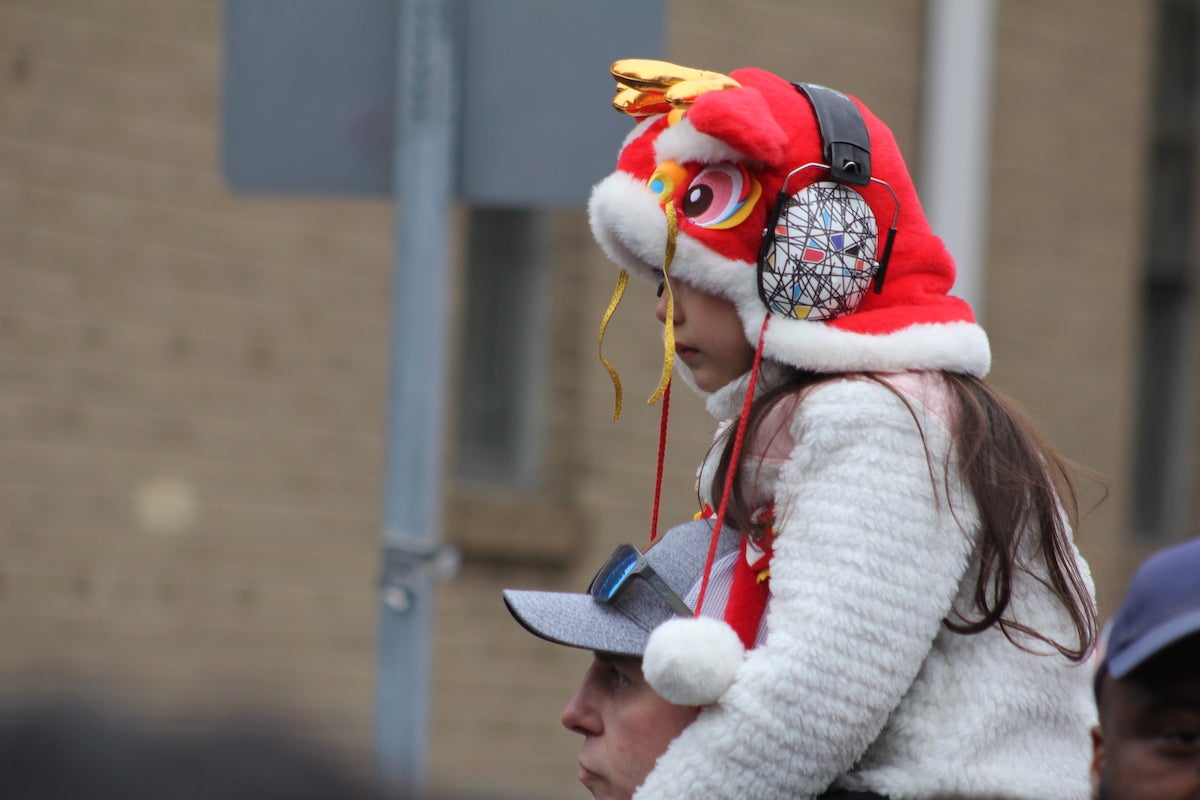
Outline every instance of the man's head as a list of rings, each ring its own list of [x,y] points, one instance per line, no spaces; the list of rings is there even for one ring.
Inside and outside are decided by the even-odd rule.
[[[695,707],[672,705],[654,692],[642,675],[641,658],[597,652],[589,669],[561,712],[561,722],[567,729],[584,737],[579,759],[579,779],[596,800],[628,800],[645,779],[669,744],[693,721],[700,710]]]
[[[1152,556],[1135,574],[1124,602],[1110,625],[1096,682],[1100,724],[1094,732],[1093,782],[1098,800],[1179,800],[1200,798],[1200,539],[1195,539]]]
[[[699,714],[697,707],[673,705],[655,693],[642,675],[642,657],[652,630],[679,616],[678,603],[670,596],[678,595],[689,609],[695,609],[712,534],[712,521],[702,520],[672,528],[644,553],[643,571],[622,569],[604,574],[628,577],[612,592],[618,581],[608,585],[598,576],[594,594],[507,590],[503,594],[508,609],[527,630],[554,643],[594,651],[593,663],[564,709],[560,719],[566,728],[585,737],[580,756],[580,780],[598,800],[628,800],[669,744]],[[732,562],[739,556],[740,533],[726,529],[721,535],[701,614],[722,617],[731,585]],[[614,555],[605,568],[621,560]]]

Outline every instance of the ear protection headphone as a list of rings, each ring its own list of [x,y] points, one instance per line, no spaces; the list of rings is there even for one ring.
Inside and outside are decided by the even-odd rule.
[[[823,162],[811,162],[793,169],[784,180],[763,234],[757,265],[759,297],[768,309],[789,318],[822,321],[854,313],[872,282],[876,293],[881,291],[896,231],[899,212],[899,200],[889,184],[871,176],[870,137],[859,108],[844,94],[817,84],[794,83],[795,88],[808,99],[813,108],[821,135]],[[878,229],[875,217],[862,195],[854,187],[864,187],[874,183],[884,186],[892,196],[896,210],[881,254],[878,247]],[[798,175],[812,171],[825,171],[829,179],[809,183],[794,191],[790,188]]]

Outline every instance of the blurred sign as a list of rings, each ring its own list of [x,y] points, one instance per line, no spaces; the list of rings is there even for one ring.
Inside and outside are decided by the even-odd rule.
[[[623,57],[661,58],[664,14],[660,0],[463,0],[460,156],[456,169],[459,200],[478,206],[576,205],[585,202],[591,186],[612,169],[618,147],[632,121],[609,107],[614,85],[607,71],[610,62]],[[396,85],[397,6],[394,0],[226,0],[222,156],[224,174],[235,188],[245,192],[367,195],[391,195]]]

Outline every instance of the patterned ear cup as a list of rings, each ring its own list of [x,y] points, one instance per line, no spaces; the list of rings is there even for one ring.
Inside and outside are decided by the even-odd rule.
[[[823,161],[801,165],[790,171],[779,193],[760,248],[758,263],[758,292],[768,310],[790,319],[824,321],[854,313],[873,281],[875,292],[881,292],[898,220],[899,204],[889,184],[871,176],[871,142],[865,122],[853,100],[839,92],[816,84],[795,83],[795,87],[811,104],[820,131]],[[882,252],[878,249],[878,224],[864,198],[851,186],[885,186],[897,207]],[[829,177],[792,192],[792,179],[813,169],[821,170]]]
[[[774,216],[773,230],[766,231],[758,262],[759,295],[769,310],[788,318],[823,321],[850,314],[856,310],[880,266],[873,258],[878,251],[878,230],[874,215],[862,196],[843,184],[831,181],[820,181],[804,187],[793,194],[781,196],[781,204]]]

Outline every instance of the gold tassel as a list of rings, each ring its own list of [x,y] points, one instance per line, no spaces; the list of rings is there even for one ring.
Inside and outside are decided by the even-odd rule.
[[[677,218],[673,202],[669,199],[664,205],[668,226],[667,241],[663,267],[663,278],[666,301],[666,309],[664,335],[664,359],[660,382],[657,389],[649,399],[648,404],[654,404],[661,400],[671,380],[675,353],[675,340],[673,326],[673,296],[669,276],[669,272],[675,251],[677,231]]]
[[[621,269],[617,285],[602,319],[598,335],[598,352],[601,360],[607,370],[614,385],[615,397],[613,415],[614,422],[618,419],[622,409],[623,391],[619,376],[615,368],[603,354],[602,349],[606,329],[622,298],[628,282],[629,275],[627,270]]]

